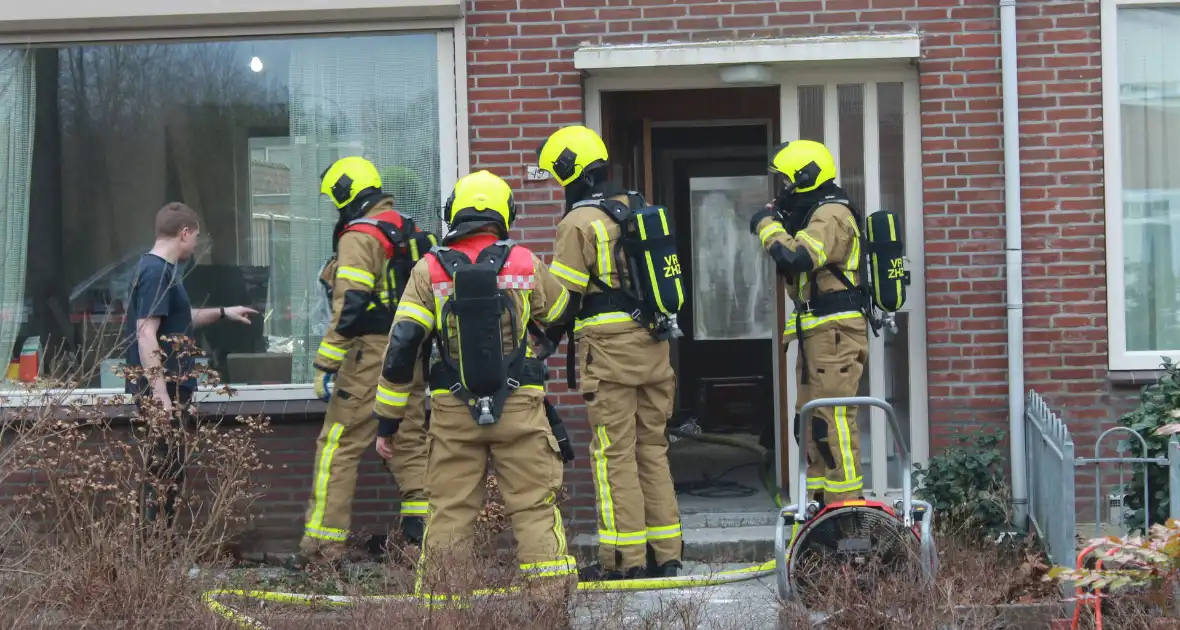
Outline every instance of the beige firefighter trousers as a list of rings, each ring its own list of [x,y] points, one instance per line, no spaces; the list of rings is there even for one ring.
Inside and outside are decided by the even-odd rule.
[[[588,333],[576,339],[580,390],[586,402],[591,432],[591,462],[598,512],[599,561],[604,569],[624,571],[646,565],[646,546],[651,545],[657,565],[681,559],[682,534],[678,505],[668,462],[666,429],[673,410],[676,383],[669,356],[669,343],[654,341],[647,332],[637,327],[628,331],[609,335]]]
[[[445,390],[434,393],[428,453],[427,484],[430,508],[419,575],[427,574],[432,557],[457,567],[455,554],[471,553],[477,517],[485,503],[489,456],[494,468],[506,515],[511,524],[521,571],[529,578],[572,576],[576,573],[575,560],[567,554],[567,543],[561,515],[556,502],[563,480],[563,466],[557,442],[550,429],[543,407],[542,391],[538,387],[536,393],[517,392],[510,395],[497,422],[486,426],[479,426],[464,403]]]
[[[826,503],[859,498],[863,493],[863,479],[860,465],[858,407],[819,407],[812,412],[809,443],[806,448],[808,465],[807,490],[809,496],[821,492]],[[857,395],[868,352],[867,332],[863,329],[857,330],[832,325],[804,335],[808,372],[808,383],[803,385],[801,361],[796,364],[797,398],[795,408],[797,414],[806,403],[819,398],[852,397]]]
[[[323,427],[318,439],[315,459],[312,496],[306,513],[305,532],[299,548],[304,554],[334,556],[342,552],[348,536],[359,465],[363,455],[375,442],[378,422],[373,417],[376,388],[388,340],[385,335],[368,335],[356,339],[338,373]],[[385,464],[394,477],[402,497],[401,516],[426,516],[428,508],[425,487],[426,463],[425,386],[420,363],[416,368],[406,414],[392,445],[394,457]]]

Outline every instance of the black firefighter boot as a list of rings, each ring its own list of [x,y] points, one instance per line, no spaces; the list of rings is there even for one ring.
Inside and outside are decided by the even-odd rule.
[[[425,532],[425,518],[422,516],[403,516],[400,525],[401,534],[404,542],[421,547]]]
[[[640,579],[647,577],[643,567],[632,567],[624,571],[604,569],[601,564],[596,562],[596,563],[583,567],[578,570],[578,580],[581,582],[591,582],[621,580]]]
[[[683,564],[678,560],[670,560],[657,565],[654,550],[650,544],[647,544],[646,549],[647,560],[646,571],[646,576],[653,578],[677,577],[679,570],[683,568]],[[684,544],[682,540],[681,547],[681,555],[683,555]]]
[[[578,569],[578,581],[583,582],[590,582],[614,580],[642,579],[646,577],[644,567],[632,567],[625,570],[604,569],[600,561]],[[622,554],[616,549],[615,554],[616,565],[622,563]]]

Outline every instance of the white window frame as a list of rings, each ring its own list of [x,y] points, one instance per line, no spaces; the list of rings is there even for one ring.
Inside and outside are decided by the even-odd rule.
[[[97,42],[125,44],[152,41],[176,42],[198,40],[217,35],[240,38],[308,35],[397,34],[412,32],[431,32],[437,34],[440,185],[440,207],[458,179],[460,171],[466,173],[470,163],[466,58],[466,18],[454,20],[411,20],[323,25],[313,29],[303,25],[214,28],[195,30],[161,28],[133,36],[106,36],[100,31],[82,34],[58,41],[37,41],[39,46],[74,46]],[[265,401],[310,401],[316,399],[312,384],[293,384],[233,385],[234,394],[230,396],[220,392],[221,387],[200,386],[194,397],[196,403],[260,402]],[[48,404],[102,404],[102,399],[122,395],[123,388],[79,388],[71,390],[40,390],[32,393],[21,389],[5,389],[0,382],[0,409],[38,407]],[[0,36],[0,45],[10,45]]]
[[[1122,148],[1120,86],[1118,64],[1117,12],[1122,8],[1180,7],[1180,0],[1104,0],[1101,4],[1101,30],[1103,143],[1105,184],[1107,312],[1108,316],[1108,366],[1111,371],[1147,371],[1160,369],[1163,356],[1180,361],[1180,348],[1164,351],[1128,351],[1126,343],[1124,245],[1122,190]]]

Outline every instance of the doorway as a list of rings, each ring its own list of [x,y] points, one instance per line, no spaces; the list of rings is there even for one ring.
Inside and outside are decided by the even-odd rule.
[[[679,319],[684,336],[672,342],[672,360],[677,382],[670,461],[682,513],[720,512],[739,513],[775,511],[772,489],[776,487],[773,463],[759,452],[760,442],[773,447],[778,347],[773,267],[748,229],[749,220],[772,197],[767,159],[778,130],[778,88],[724,88],[720,89],[602,93],[603,125],[616,180],[643,193],[651,201],[671,209],[686,291]]]
[[[925,464],[929,455],[923,193],[918,81],[915,69],[883,61],[870,67],[852,65],[820,71],[785,65],[778,69],[778,83],[772,87],[731,88],[707,74],[679,75],[660,67],[606,71],[586,78],[586,124],[602,133],[613,158],[615,180],[651,196],[657,187],[676,186],[659,182],[660,163],[653,157],[662,127],[706,122],[724,127],[771,119],[775,141],[802,138],[824,141],[835,157],[840,182],[868,213],[882,208],[901,213],[911,282],[907,303],[897,315],[897,332],[887,330],[870,339],[869,361],[860,392],[889,401],[894,407],[914,463]],[[866,495],[880,497],[898,493],[906,472],[880,411],[866,410],[859,421]],[[798,495],[798,480],[791,465],[799,450],[789,431],[795,397],[795,351],[787,352],[776,334],[774,401],[777,451],[775,476],[784,497]],[[776,331],[792,311],[780,282],[775,284]],[[681,383],[677,422],[692,415],[689,404],[700,393]],[[723,178],[720,162],[711,166],[692,165],[692,158],[679,156],[675,159],[696,178],[705,178],[700,169],[718,169],[709,175]],[[679,357],[681,347],[674,347],[678,375],[692,378],[688,361]],[[691,215],[691,208],[676,208],[676,216]],[[702,138],[705,132],[699,128],[687,137]],[[685,250],[681,257],[691,264],[691,250]],[[683,343],[687,353],[695,338]],[[715,160],[733,158],[714,153]],[[727,390],[736,394],[741,389],[736,385]],[[710,147],[708,151],[720,152],[724,147]],[[686,338],[691,329],[685,322]]]

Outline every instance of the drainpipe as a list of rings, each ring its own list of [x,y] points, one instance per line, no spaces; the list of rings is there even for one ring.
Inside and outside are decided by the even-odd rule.
[[[1003,141],[1004,156],[1007,314],[1011,488],[1015,525],[1022,531],[1028,527],[1028,492],[1026,460],[1023,324],[1022,251],[1020,166],[1016,20],[1016,0],[999,0],[1002,73]]]

